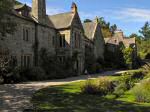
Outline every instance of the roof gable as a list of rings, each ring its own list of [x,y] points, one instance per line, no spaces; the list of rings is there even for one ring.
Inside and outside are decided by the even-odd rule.
[[[92,22],[86,22],[88,23],[83,23],[83,27],[85,32],[85,36],[90,39],[93,39],[94,38],[94,34],[96,30],[97,24],[98,23]]]
[[[56,29],[61,29],[70,27],[73,19],[74,14],[71,12],[67,12],[69,13],[63,13],[50,16],[48,16],[53,25]]]
[[[84,29],[79,15],[77,11],[76,14],[75,12],[72,20],[71,25],[72,26],[73,26],[83,30],[84,32]]]

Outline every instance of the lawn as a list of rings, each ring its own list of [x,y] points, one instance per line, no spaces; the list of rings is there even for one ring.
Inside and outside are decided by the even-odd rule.
[[[93,112],[91,111],[96,112],[150,112],[150,104],[143,103],[143,104],[138,103],[134,102],[134,98],[130,91],[126,92],[121,98],[115,99],[116,98],[112,95],[108,95],[104,97],[101,97],[97,95],[91,95],[83,94],[82,95],[80,87],[86,82],[82,81],[81,82],[77,82],[65,85],[59,86],[55,86],[42,89],[35,93],[32,99],[32,101],[34,105],[36,108],[35,112]],[[118,76],[109,76],[109,78],[113,80],[117,80],[118,78]]]

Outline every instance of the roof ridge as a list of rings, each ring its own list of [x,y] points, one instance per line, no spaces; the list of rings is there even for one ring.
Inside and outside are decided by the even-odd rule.
[[[54,16],[66,14],[73,13],[71,12],[64,12],[62,13],[55,14],[51,15],[48,15],[49,17]]]

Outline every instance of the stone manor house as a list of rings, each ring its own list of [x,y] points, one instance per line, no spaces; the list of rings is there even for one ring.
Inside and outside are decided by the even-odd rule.
[[[32,8],[28,6],[25,4],[14,4],[14,7],[12,9],[12,13],[8,16],[11,16],[9,18],[17,23],[16,30],[13,34],[7,34],[6,37],[2,37],[0,41],[0,56],[8,55],[9,56],[17,60],[17,64],[18,66],[29,67],[38,66],[40,58],[39,53],[42,48],[44,48],[52,55],[56,55],[58,59],[62,62],[68,57],[72,57],[76,52],[77,54],[77,59],[75,63],[74,62],[74,67],[78,72],[80,74],[84,71],[85,61],[85,57],[86,47],[90,47],[96,58],[102,57],[100,58],[104,60],[104,46],[105,46],[103,37],[101,32],[101,28],[96,18],[93,22],[90,22],[82,24],[80,17],[78,13],[78,9],[75,3],[72,4],[70,12],[62,13],[54,15],[47,15],[46,12],[46,1],[44,0],[32,0]]]

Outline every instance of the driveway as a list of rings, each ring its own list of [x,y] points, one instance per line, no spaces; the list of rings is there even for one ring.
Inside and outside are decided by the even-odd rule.
[[[48,86],[59,85],[65,84],[78,81],[86,80],[90,77],[86,76],[77,76],[79,77],[65,78],[67,79],[54,80],[39,82],[31,82],[19,84],[12,84],[0,85],[0,112],[21,112],[25,109],[31,108],[32,107],[32,103],[31,105],[30,100],[35,91],[36,91],[43,88]],[[100,74],[92,75],[91,74],[90,78],[97,78],[101,76],[111,75],[118,74],[126,72],[127,71],[108,71]]]

